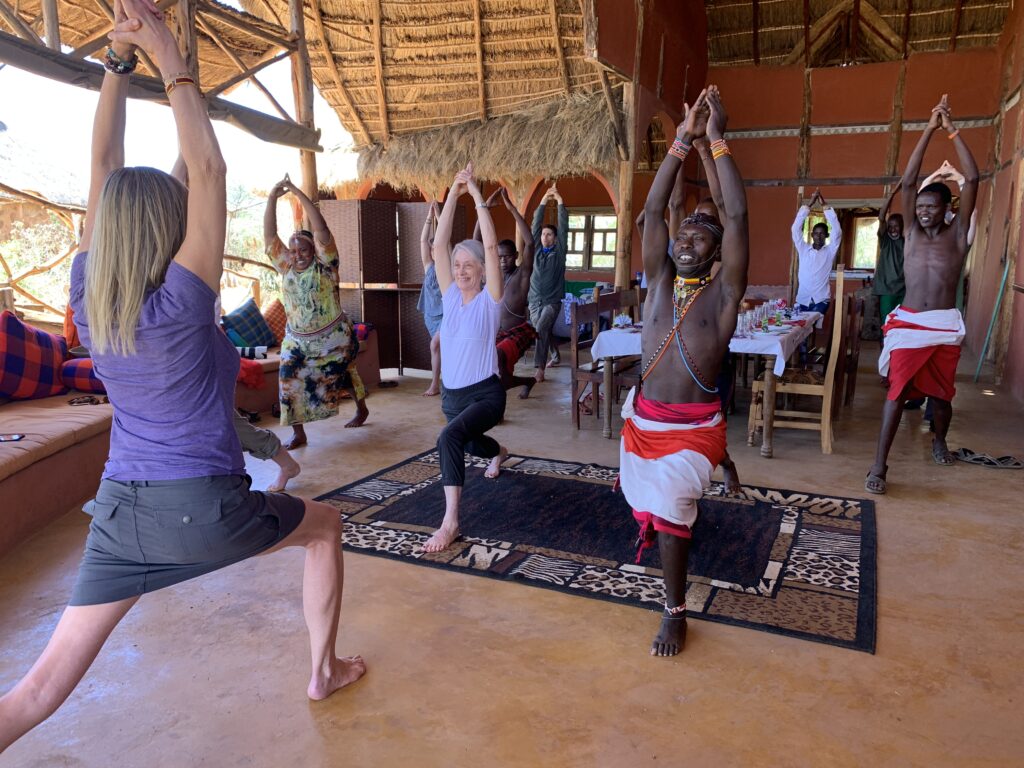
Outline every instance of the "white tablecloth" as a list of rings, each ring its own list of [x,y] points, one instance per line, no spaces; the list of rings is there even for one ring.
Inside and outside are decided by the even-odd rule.
[[[810,312],[800,315],[799,319],[804,320],[804,325],[791,325],[787,333],[772,333],[756,332],[749,337],[732,337],[729,347],[730,352],[776,356],[773,369],[776,376],[781,376],[785,369],[787,360],[796,350],[801,342],[812,334],[815,322],[822,317],[820,313]],[[610,329],[598,334],[591,348],[592,358],[629,356],[641,354],[641,334],[638,330]]]

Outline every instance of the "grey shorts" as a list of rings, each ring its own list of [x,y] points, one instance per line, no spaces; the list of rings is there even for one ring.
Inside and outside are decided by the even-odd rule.
[[[251,480],[246,474],[173,480],[121,482],[103,479],[95,498],[83,507],[92,517],[84,554],[69,605],[90,605],[112,602],[151,592],[216,570],[269,549],[296,530],[304,516],[304,501],[287,494],[250,491]]]

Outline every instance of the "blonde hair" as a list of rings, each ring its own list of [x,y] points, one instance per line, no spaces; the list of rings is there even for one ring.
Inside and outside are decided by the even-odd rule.
[[[130,355],[136,353],[135,334],[146,294],[163,283],[168,266],[184,240],[187,220],[187,191],[183,184],[164,172],[148,167],[115,169],[105,180],[95,213],[95,222],[85,272],[85,304],[92,349],[100,353],[110,351],[116,354]]]

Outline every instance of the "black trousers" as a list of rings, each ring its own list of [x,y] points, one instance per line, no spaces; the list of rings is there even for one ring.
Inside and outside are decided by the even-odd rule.
[[[440,457],[443,486],[463,486],[465,479],[465,452],[487,459],[497,456],[500,450],[499,443],[484,433],[502,421],[506,404],[506,392],[497,376],[493,376],[467,387],[456,389],[442,388],[442,410],[449,423],[442,431],[436,444]]]

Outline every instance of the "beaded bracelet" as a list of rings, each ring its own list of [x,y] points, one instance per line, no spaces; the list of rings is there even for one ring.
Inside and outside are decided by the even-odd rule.
[[[953,132],[948,134],[948,139],[951,140],[955,139],[959,134],[961,130],[957,129],[956,128]]]
[[[168,96],[169,97],[174,89],[180,85],[189,84],[195,86],[196,84],[195,80],[190,76],[178,76],[168,80],[165,84],[165,91]]]
[[[110,72],[117,75],[129,74],[133,72],[138,64],[139,58],[137,54],[133,52],[129,58],[123,59],[118,56],[112,47],[108,47],[104,57],[104,67]]]
[[[724,139],[719,139],[711,142],[712,157],[716,160],[724,156],[729,155],[731,156],[731,152],[728,147]]]
[[[678,138],[676,138],[667,152],[683,161],[692,148],[692,145],[685,142]]]

